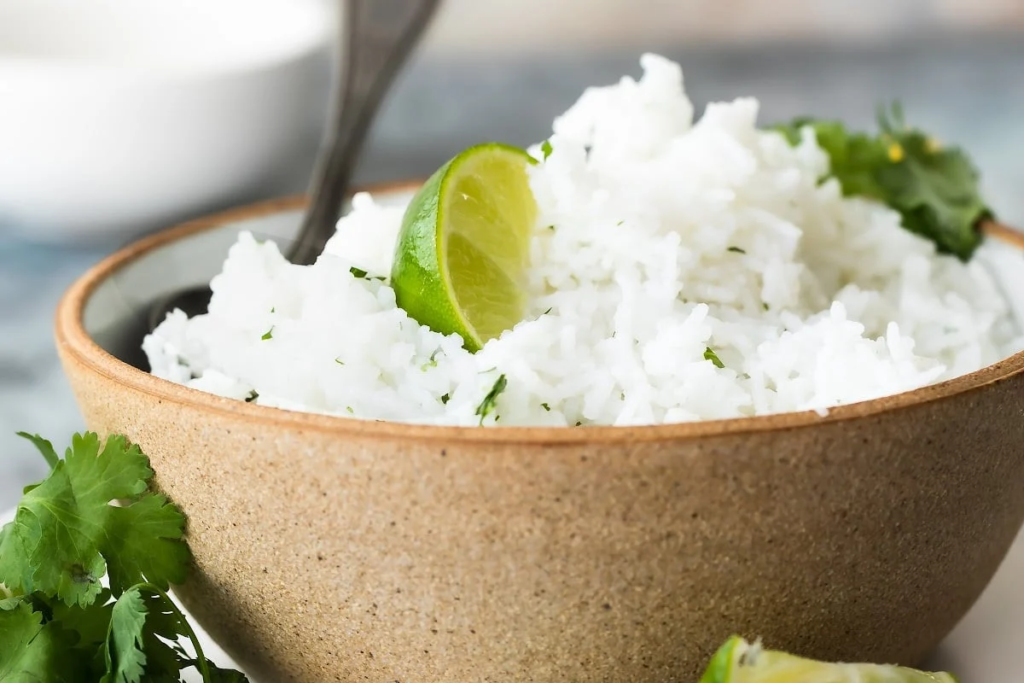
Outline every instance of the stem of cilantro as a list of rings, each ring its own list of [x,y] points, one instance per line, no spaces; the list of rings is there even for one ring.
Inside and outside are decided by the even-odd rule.
[[[978,229],[987,236],[1007,244],[1024,250],[1024,233],[1018,230],[988,218],[981,221],[978,225]]]

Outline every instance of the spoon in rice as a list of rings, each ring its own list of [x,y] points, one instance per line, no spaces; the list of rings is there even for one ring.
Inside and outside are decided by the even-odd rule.
[[[286,256],[291,263],[304,266],[314,263],[333,234],[351,189],[352,176],[370,126],[390,86],[417,44],[438,7],[440,0],[345,0],[342,15],[345,39],[337,74],[338,86],[334,117],[313,177],[308,208],[295,240]],[[156,301],[148,311],[148,327],[151,332],[175,309],[180,309],[190,317],[207,313],[212,294],[208,285],[174,292]]]

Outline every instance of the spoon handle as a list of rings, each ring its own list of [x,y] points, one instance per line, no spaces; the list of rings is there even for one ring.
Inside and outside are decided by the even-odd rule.
[[[313,177],[310,191],[311,203],[288,257],[293,264],[308,265],[315,261],[334,232],[350,190],[352,175],[372,122],[394,78],[411,53],[441,0],[346,0],[342,14],[345,40],[337,73],[340,83],[335,100],[333,116]]]

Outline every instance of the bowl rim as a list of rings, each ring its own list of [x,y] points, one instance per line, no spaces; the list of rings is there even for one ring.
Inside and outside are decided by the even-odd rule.
[[[509,444],[602,445],[611,443],[694,440],[719,436],[786,431],[830,423],[845,422],[906,410],[932,402],[952,399],[1024,374],[1024,351],[974,372],[906,392],[831,408],[824,417],[815,411],[790,412],[748,417],[641,426],[589,426],[585,428],[518,426],[447,426],[370,420],[281,409],[229,399],[161,379],[125,363],[102,349],[87,333],[82,320],[85,307],[95,289],[123,267],[154,250],[195,233],[214,230],[236,222],[302,209],[308,201],[301,194],[243,206],[196,219],[140,239],[101,260],[71,284],[59,301],[55,318],[55,339],[61,355],[66,354],[65,373],[70,359],[130,390],[164,401],[261,424],[299,431],[315,431],[355,437],[387,437],[398,440],[450,443],[483,442]],[[422,183],[421,179],[374,184],[357,190],[379,195],[413,191]]]

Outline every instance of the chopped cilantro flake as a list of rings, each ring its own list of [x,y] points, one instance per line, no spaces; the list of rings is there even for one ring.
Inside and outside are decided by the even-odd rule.
[[[481,426],[486,418],[497,409],[497,398],[507,389],[507,381],[506,377],[503,373],[496,381],[492,388],[484,398],[480,405],[476,408],[475,415],[480,417]]]
[[[725,367],[724,365],[713,349],[707,347],[704,353],[704,359],[709,361],[713,363],[716,367],[721,369]]]

